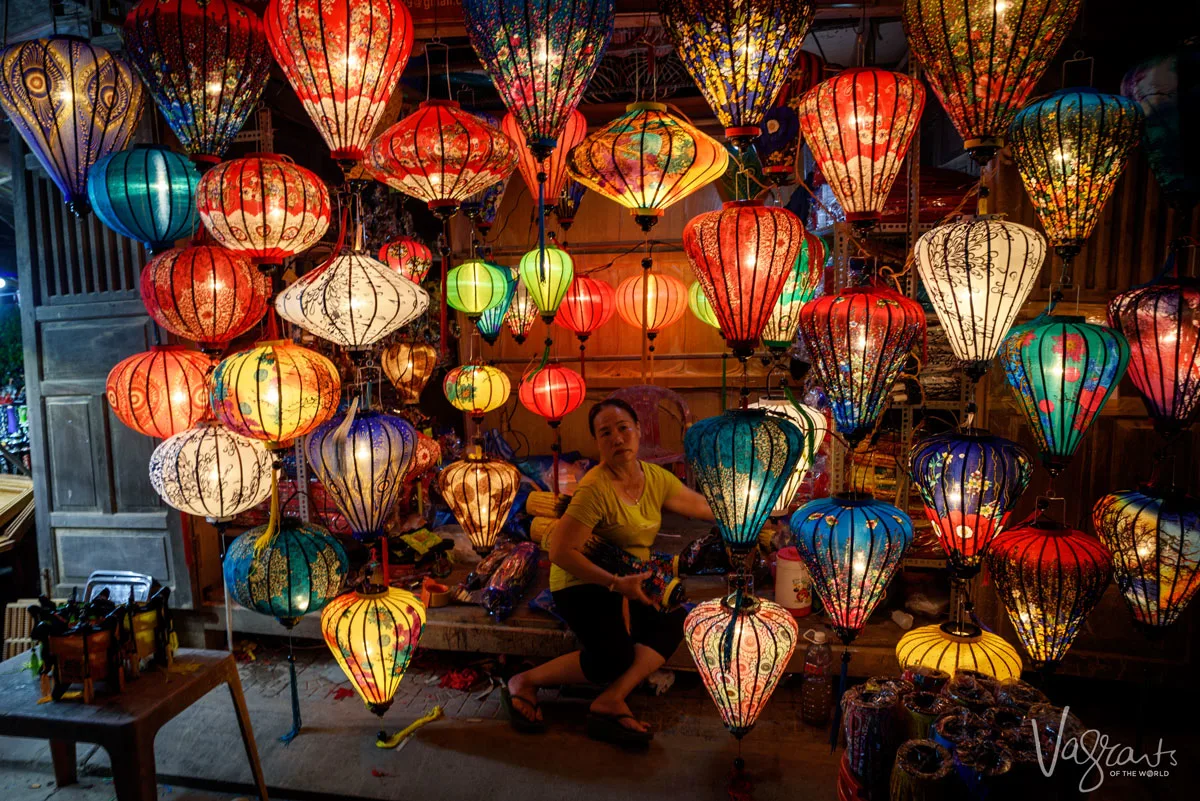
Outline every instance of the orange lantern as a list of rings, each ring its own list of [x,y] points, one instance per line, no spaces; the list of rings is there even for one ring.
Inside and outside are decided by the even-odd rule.
[[[422,392],[432,375],[437,363],[437,353],[434,347],[426,343],[395,342],[383,350],[381,357],[381,366],[384,373],[400,393],[402,402],[406,405],[414,405],[418,403]]]
[[[677,322],[687,309],[687,289],[681,281],[669,275],[647,272],[643,275],[630,277],[621,282],[616,289],[616,307],[618,315],[629,325],[638,328],[645,327],[651,343],[659,331]],[[643,285],[646,289],[643,298]],[[643,303],[646,309],[643,315]]]
[[[200,353],[180,346],[155,346],[148,352],[135,354],[121,361],[110,371],[106,383],[106,396],[110,407],[122,423],[143,435],[164,439],[192,427],[209,414],[207,374],[211,364],[208,358]]]
[[[540,190],[544,192],[543,197],[552,204],[563,194],[569,176],[566,167],[567,153],[585,138],[587,130],[587,121],[579,111],[573,109],[567,119],[565,127],[557,140],[557,146],[541,161],[532,151],[515,115],[510,112],[502,119],[501,129],[517,146],[519,170],[533,198],[538,199]],[[545,176],[544,185],[538,182],[539,173]]]
[[[382,245],[377,258],[386,264],[393,270],[416,283],[421,283],[427,275],[432,265],[432,253],[429,247],[419,240],[409,236],[401,236]]]

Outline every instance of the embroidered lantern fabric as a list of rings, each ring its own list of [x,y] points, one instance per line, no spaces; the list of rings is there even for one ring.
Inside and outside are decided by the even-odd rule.
[[[378,255],[378,260],[385,263],[395,272],[415,283],[423,282],[433,264],[432,254],[429,248],[420,240],[407,236],[402,236],[382,245]]]
[[[194,165],[184,157],[158,145],[138,145],[131,149],[113,153],[98,160],[89,172],[87,190],[92,209],[104,224],[121,235],[144,243],[155,253],[173,246],[175,241],[190,236],[199,224],[194,197],[200,177]]]
[[[951,622],[915,628],[904,635],[897,644],[896,655],[902,670],[939,670],[952,675],[958,671],[969,670],[985,674],[1001,681],[1020,678],[1022,665],[1019,653],[1005,640],[970,623]]]
[[[480,259],[471,259],[451,269],[447,277],[447,302],[450,307],[462,312],[472,319],[477,320],[483,312],[500,304],[506,296],[509,280],[504,269]]]
[[[383,350],[381,357],[381,369],[399,392],[401,401],[404,405],[414,405],[418,403],[422,392],[432,375],[437,363],[437,351],[432,345],[423,342],[412,343],[400,341],[391,344]]]
[[[438,484],[439,490],[457,520],[469,537],[474,550],[481,555],[489,554],[495,545],[499,533],[504,526],[517,493],[521,478],[519,470],[507,462],[488,458],[475,451],[464,459],[446,466],[439,475]]]
[[[587,387],[584,380],[575,370],[552,363],[541,367],[524,377],[519,386],[519,400],[528,410],[547,419],[551,427],[557,427],[562,418],[576,409],[584,399]]]
[[[819,236],[805,230],[799,253],[784,283],[783,291],[772,308],[762,332],[762,343],[773,351],[786,350],[792,346],[797,336],[800,310],[803,305],[814,298],[824,281],[825,246]]]
[[[771,512],[772,517],[781,517],[786,514],[816,456],[828,430],[827,422],[824,414],[819,410],[805,404],[795,404],[786,399],[763,398],[749,406],[784,417],[796,425],[802,436],[802,450],[794,470],[786,482]]]
[[[493,265],[500,272],[503,279],[503,292],[499,303],[485,310],[479,317],[475,324],[482,338],[490,345],[494,345],[501,333],[514,296],[517,290],[518,279],[509,268]]]
[[[177,346],[155,346],[149,351],[131,356],[121,361],[109,372],[106,383],[106,397],[110,408],[122,423],[144,435],[164,439],[192,427],[209,414],[207,374],[211,364],[209,358],[196,351]]]
[[[778,185],[795,183],[800,166],[801,136],[798,113],[801,97],[824,79],[826,65],[824,59],[817,54],[802,50],[795,54],[795,60],[785,82],[771,107],[764,116],[761,133],[754,146],[761,159],[763,174],[772,182]]]
[[[539,317],[539,309],[524,279],[518,274],[517,285],[506,319],[510,331],[518,344],[524,343],[533,325]]]
[[[689,310],[702,322],[714,328],[720,328],[720,323],[712,306],[699,282],[693,282],[688,288],[687,296]]]
[[[542,161],[526,143],[526,138],[515,115],[510,113],[505,116],[500,128],[516,145],[519,158],[518,167],[524,182],[535,202],[541,193],[547,205],[551,205],[564,193],[569,177],[566,166],[567,154],[586,137],[587,122],[584,116],[576,110],[572,110],[561,133],[557,136],[557,147]],[[539,184],[538,177],[539,173],[546,175],[544,187]]]
[[[149,476],[152,487],[167,505],[190,515],[217,520],[228,519],[261,503],[270,495],[272,482],[272,457],[262,443],[232,431],[213,421],[202,421],[193,428],[178,433],[159,444],[152,453],[149,465]]]
[[[606,282],[583,275],[579,275],[574,277],[555,318],[555,323],[576,334],[582,344],[591,334],[610,320],[616,310],[615,290]]]
[[[552,323],[559,307],[573,280],[574,274],[573,261],[567,252],[555,246],[549,246],[544,249],[536,248],[526,253],[519,262],[518,271],[520,277],[538,311],[547,324]]]
[[[469,414],[477,420],[481,420],[483,415],[500,407],[507,401],[511,391],[511,384],[506,374],[498,368],[488,365],[469,364],[453,368],[447,372],[443,384],[445,395],[453,406]]]
[[[644,274],[627,277],[616,287],[616,311],[625,323],[639,329],[643,326],[643,294],[645,291],[645,328],[652,338],[659,331],[679,321],[687,308],[686,288],[682,282],[672,276],[653,272],[644,272]]]
[[[1156,55],[1131,69],[1122,80],[1121,93],[1138,103],[1145,117],[1143,143],[1148,161],[1166,200],[1173,207],[1183,212],[1190,210],[1200,198],[1200,167],[1192,156],[1191,143],[1195,136],[1195,118],[1188,111],[1193,105],[1200,89],[1193,67],[1200,56],[1200,44],[1192,37],[1180,43],[1173,51]]]

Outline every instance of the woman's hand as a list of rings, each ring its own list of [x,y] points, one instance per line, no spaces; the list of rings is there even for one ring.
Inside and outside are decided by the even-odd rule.
[[[631,600],[640,602],[649,606],[653,606],[651,599],[647,596],[642,587],[642,582],[652,574],[647,571],[637,574],[615,577],[611,585],[614,591]]]

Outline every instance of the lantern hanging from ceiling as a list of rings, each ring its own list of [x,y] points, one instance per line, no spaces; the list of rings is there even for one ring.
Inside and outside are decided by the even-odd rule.
[[[814,369],[829,397],[837,429],[855,446],[870,432],[887,404],[891,389],[910,351],[924,336],[926,328],[925,313],[919,303],[883,286],[847,288],[836,295],[822,297],[803,305],[800,312],[800,336],[812,357]]]
[[[158,145],[137,145],[130,149],[110,154],[98,160],[88,173],[87,191],[91,206],[99,219],[112,230],[131,239],[144,242],[153,254],[172,247],[175,241],[193,235],[199,223],[195,203],[195,195],[200,177],[194,165],[184,157]]]
[[[913,538],[913,526],[910,518],[900,509],[866,494],[847,493],[811,501],[798,509],[789,521],[796,546],[813,579],[813,585],[830,617],[835,632],[847,646],[863,628],[874,609],[883,598],[887,588]]]
[[[499,305],[505,299],[509,282],[507,271],[497,265],[491,264],[481,259],[471,259],[451,269],[448,274],[446,299],[449,306],[467,315],[470,320],[477,321],[483,312]]]
[[[507,324],[517,344],[523,344],[539,316],[539,308],[525,282],[518,274],[517,279],[517,286],[506,317]]]
[[[970,670],[990,676],[999,681],[1020,678],[1022,667],[1020,655],[1014,647],[997,635],[984,631],[973,623],[951,621],[942,624],[919,627],[911,630],[902,636],[896,647],[896,655],[902,670],[939,670],[952,675],[957,671]]]
[[[870,227],[878,221],[920,119],[925,99],[925,91],[919,80],[906,75],[871,67],[848,69],[821,83],[804,95],[800,104],[800,123],[804,138],[843,210],[847,221]]]
[[[783,517],[787,512],[815,458],[828,430],[828,425],[825,415],[819,410],[804,404],[797,404],[787,399],[763,398],[749,406],[753,409],[757,408],[787,419],[797,426],[802,436],[802,448],[795,469],[788,478],[771,512],[771,517]]]
[[[743,593],[734,593],[698,604],[687,616],[684,623],[684,639],[710,695],[717,706],[724,724],[733,736],[740,739],[752,729],[786,668],[799,637],[798,626],[789,611],[778,604]]]
[[[1107,587],[1112,574],[1111,555],[1097,537],[1062,525],[1043,514],[1033,520],[1004,532],[993,543],[988,559],[989,570],[1013,626],[1026,652],[1038,667],[1053,667],[1063,658]]]
[[[142,114],[144,98],[142,85],[125,62],[105,49],[75,37],[59,36],[17,43],[0,50],[0,104],[35,157],[57,185],[72,212],[81,216],[87,209],[87,173],[100,158],[125,148]]]
[[[677,54],[725,129],[725,135],[741,148],[760,135],[763,119],[787,79],[814,16],[815,6],[810,0],[665,0],[660,5],[660,16],[675,44]]]
[[[980,165],[985,165],[1003,145],[1005,133],[1072,28],[1082,0],[969,0],[950,4],[937,0],[904,0],[903,19],[907,41],[923,68],[933,91],[963,139],[965,148]]]
[[[1142,142],[1151,168],[1167,202],[1182,213],[1189,211],[1200,198],[1200,169],[1189,143],[1195,139],[1195,118],[1189,111],[1200,99],[1200,83],[1196,79],[1194,67],[1200,57],[1200,43],[1190,37],[1169,53],[1155,56],[1133,68],[1123,78],[1121,92],[1139,104],[1145,118]]]
[[[785,351],[794,344],[798,332],[800,310],[803,305],[814,298],[824,281],[825,246],[820,237],[810,231],[805,231],[798,256],[789,272],[778,300],[772,308],[762,332],[762,342],[770,350],[777,353]]]
[[[731,144],[725,144],[729,158],[726,169],[714,186],[722,203],[738,200],[762,199],[768,191],[767,178],[763,171],[763,167],[755,146],[751,145],[740,151]]]
[[[179,346],[155,346],[149,352],[135,354],[121,361],[109,372],[106,382],[106,396],[109,406],[120,421],[132,429],[147,436],[165,439],[192,427],[209,414],[207,373],[211,366],[209,358],[198,352]]]
[[[683,231],[683,246],[693,271],[720,322],[721,331],[734,355],[744,361],[752,355],[772,309],[778,300],[798,258],[805,231],[799,219],[785,208],[766,206],[759,201],[729,201],[719,210],[702,213],[688,222]]]
[[[1087,323],[1084,317],[1050,316],[1035,324],[1012,332],[1003,345],[1001,355],[1009,384],[1041,450],[1042,462],[1053,477],[1059,475],[1066,466],[1091,424],[1117,388],[1129,362],[1130,348],[1123,334],[1105,326]]]
[[[586,138],[587,121],[579,111],[572,110],[561,133],[557,138],[557,145],[553,152],[541,160],[534,154],[521,130],[516,116],[510,112],[504,117],[501,128],[517,146],[519,158],[518,166],[522,177],[532,197],[536,200],[541,192],[547,203],[552,203],[564,193],[569,178],[566,163],[568,152]],[[538,174],[545,175],[544,185],[538,182]]]
[[[398,84],[413,47],[414,26],[410,12],[402,0],[271,0],[264,15],[268,41],[277,62],[336,160],[350,165],[362,159],[368,142]]]
[[[687,296],[688,306],[694,315],[702,322],[714,328],[720,328],[720,322],[699,282],[693,282],[688,288]]]
[[[519,262],[518,273],[538,311],[547,324],[551,324],[573,280],[574,274],[573,260],[567,252],[552,245],[544,249],[536,248],[526,253]]]
[[[763,174],[773,183],[780,186],[795,183],[800,166],[801,139],[798,112],[801,97],[824,79],[826,65],[824,59],[817,54],[801,50],[796,56],[791,70],[773,105],[764,116],[761,133],[754,146],[761,159]]]
[[[646,330],[653,348],[653,341],[659,331],[679,321],[687,308],[687,289],[681,281],[670,275],[644,271],[642,275],[629,276],[616,287],[616,310],[622,320],[635,328],[642,328],[644,317]],[[643,300],[647,302],[643,315]]]
[[[329,190],[316,174],[276,154],[261,153],[217,164],[202,177],[197,193],[197,205],[203,225],[219,244],[263,264],[281,264],[284,258],[303,252],[318,242],[329,227],[331,212]]]
[[[401,401],[404,405],[416,405],[424,388],[432,376],[437,363],[437,351],[432,345],[423,342],[413,343],[400,341],[391,344],[382,351],[380,362],[383,372],[399,392]]]
[[[462,202],[461,209],[466,217],[473,222],[476,228],[482,235],[486,236],[494,223],[505,192],[511,179],[511,174],[485,189],[470,196]]]
[[[557,428],[563,417],[575,410],[585,398],[586,386],[584,379],[574,370],[554,363],[550,363],[535,370],[523,377],[519,387],[518,397],[523,406],[533,413],[546,418],[551,428]]]
[[[269,76],[272,60],[262,22],[253,11],[232,0],[143,0],[127,15],[122,30],[125,50],[163,116],[185,152],[199,163],[218,163],[260,100]]]
[[[152,453],[149,465],[149,476],[152,487],[167,505],[184,513],[213,520],[227,520],[263,502],[271,493],[273,468],[271,455],[261,442],[238,434],[213,421],[202,421],[195,427],[176,434],[160,443]]]
[[[415,237],[402,236],[383,244],[378,255],[379,261],[386,263],[392,270],[415,283],[422,283],[432,266],[433,258],[429,247]]]
[[[609,321],[615,313],[615,293],[612,287],[606,282],[583,275],[577,275],[572,282],[558,310],[555,323],[575,334],[582,345],[597,329]]]
[[[1037,281],[1046,252],[1045,239],[1033,229],[994,216],[963,216],[957,221],[935,227],[918,239],[914,253],[919,274],[956,357],[964,363],[964,370],[977,382],[989,369],[1011,327]]]
[[[490,345],[494,345],[502,332],[506,318],[517,290],[518,278],[509,268],[502,267],[495,265],[501,273],[504,280],[504,289],[500,302],[483,312],[475,324],[482,338]]]
[[[447,372],[443,384],[445,395],[453,406],[471,415],[478,423],[485,414],[502,406],[507,400],[511,392],[511,384],[506,374],[498,368],[488,365],[469,364],[453,368]]]
[[[573,179],[568,179],[566,187],[559,197],[553,210],[560,226],[565,231],[569,230],[573,223],[586,189],[584,185]]]
[[[643,231],[649,231],[669,206],[718,179],[725,171],[729,157],[722,145],[687,122],[667,112],[665,103],[639,102],[627,106],[626,113],[588,136],[568,154],[567,167],[572,177],[587,188],[629,209]]]
[[[1111,554],[1116,581],[1136,623],[1142,626],[1160,629],[1174,624],[1200,587],[1200,500],[1175,489],[1164,490],[1147,487],[1140,490],[1117,491],[1101,498],[1093,508],[1092,517],[1095,530]]]
[[[925,511],[957,577],[968,578],[976,574],[989,545],[1004,529],[1011,511],[1028,485],[1032,474],[1032,458],[1026,450],[1016,443],[983,430],[968,428],[927,437],[913,446],[909,459],[909,473],[923,500]]]
[[[323,636],[335,659],[370,711],[381,718],[388,710],[417,646],[426,622],[426,608],[415,595],[400,589],[369,585],[333,599],[321,613],[321,625]]]
[[[1077,254],[1095,226],[1142,131],[1142,114],[1136,103],[1122,96],[1103,94],[1089,88],[1060,90],[1023,108],[1014,118],[1008,136],[1011,151],[1029,197],[1055,251],[1063,258],[1068,260]]]
[[[459,523],[467,534],[475,551],[481,555],[489,554],[494,547],[498,536],[507,519],[520,483],[520,473],[516,467],[505,461],[485,457],[476,450],[463,459],[446,466],[439,475],[438,488]]]

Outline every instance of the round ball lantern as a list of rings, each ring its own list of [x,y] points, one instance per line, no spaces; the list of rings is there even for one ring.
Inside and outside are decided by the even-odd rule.
[[[973,623],[947,622],[942,624],[915,628],[905,634],[897,644],[896,655],[902,670],[939,670],[951,675],[960,670],[971,670],[991,676],[1000,681],[1020,678],[1022,667],[1020,655],[1013,646],[997,635],[984,631]]]
[[[519,157],[518,168],[531,195],[535,200],[541,197],[544,203],[551,205],[564,193],[569,177],[566,165],[568,152],[586,138],[587,122],[584,115],[573,109],[566,119],[566,123],[558,137],[555,149],[543,159],[538,157],[529,146],[516,116],[510,112],[503,118],[501,129],[516,144]],[[538,182],[539,175],[544,176],[544,183]]]
[[[437,362],[437,349],[427,343],[395,342],[385,348],[381,355],[381,367],[384,373],[399,392],[402,404],[415,405],[419,402],[420,396],[435,370]]]
[[[825,415],[817,409],[803,404],[796,404],[786,399],[764,398],[750,405],[750,408],[757,408],[787,419],[797,426],[802,436],[802,447],[799,459],[794,470],[787,480],[771,512],[771,517],[782,517],[786,515],[828,432],[828,425]]]
[[[233,432],[214,421],[204,421],[163,441],[152,453],[149,466],[150,484],[166,504],[184,513],[213,520],[227,520],[262,503],[271,493],[273,469],[271,455],[261,442]]]
[[[587,340],[591,334],[610,320],[615,312],[615,293],[611,285],[603,281],[583,275],[576,275],[573,280],[558,310],[555,323],[575,334],[581,343]]]
[[[789,272],[778,300],[772,308],[762,332],[762,342],[770,350],[777,353],[785,351],[794,344],[798,332],[800,310],[803,305],[814,298],[824,281],[825,244],[815,233],[805,231],[798,256]]]
[[[89,172],[87,187],[90,203],[97,217],[112,230],[131,239],[144,242],[153,254],[172,247],[175,241],[191,236],[199,223],[194,199],[200,177],[194,165],[186,158],[158,145],[138,145],[130,149],[110,154],[97,161]]]
[[[443,383],[445,395],[453,406],[471,415],[476,421],[480,421],[485,414],[504,405],[511,392],[511,384],[506,374],[497,367],[473,364],[456,367],[448,371]]]
[[[525,282],[518,274],[517,284],[506,319],[510,331],[517,344],[523,344],[539,316],[539,308]]]
[[[703,323],[714,328],[720,328],[720,322],[699,282],[694,282],[688,287],[687,298],[688,308],[692,311],[693,315]]]
[[[446,300],[450,307],[467,315],[469,319],[477,321],[484,312],[498,305],[505,299],[510,279],[503,268],[480,259],[471,259],[451,269],[447,277],[447,289]]]
[[[416,283],[424,281],[433,263],[432,253],[428,246],[419,240],[408,236],[401,236],[384,244],[379,251],[378,259],[400,275]]]
[[[557,428],[563,417],[575,410],[585,398],[586,386],[584,379],[575,370],[551,363],[534,370],[531,374],[527,374],[520,383],[518,397],[524,407],[535,414],[546,418],[551,427]]]
[[[110,371],[106,383],[106,397],[110,408],[122,423],[145,436],[165,439],[192,427],[209,414],[207,374],[211,366],[209,358],[198,352],[178,346],[156,346],[147,352],[135,354],[121,361]]]
[[[518,278],[513,270],[497,265],[492,265],[499,270],[504,280],[504,286],[503,293],[499,302],[481,314],[475,324],[482,338],[490,345],[494,345],[498,339],[503,329],[518,286]]]
[[[646,271],[643,275],[632,276],[622,281],[616,288],[616,311],[626,324],[640,329],[644,326],[652,343],[658,332],[680,320],[687,308],[687,289],[681,281],[669,275]]]
[[[549,324],[553,323],[556,314],[574,278],[573,261],[567,252],[555,246],[549,246],[544,249],[536,248],[526,253],[519,262],[518,274],[543,319]]]
[[[441,472],[438,479],[438,488],[459,523],[467,534],[474,550],[482,556],[491,552],[506,521],[520,485],[521,476],[517,468],[507,462],[485,457],[476,451],[463,460],[447,465]]]

